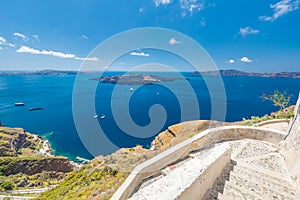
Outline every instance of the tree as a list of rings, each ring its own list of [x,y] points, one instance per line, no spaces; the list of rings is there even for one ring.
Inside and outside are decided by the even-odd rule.
[[[280,92],[279,90],[274,90],[273,94],[268,94],[270,95],[263,94],[262,96],[263,100],[268,100],[272,102],[274,106],[280,107],[280,111],[281,111],[285,114],[285,118],[287,118],[287,114],[285,110],[285,108],[289,105],[292,95],[287,93],[287,91]]]

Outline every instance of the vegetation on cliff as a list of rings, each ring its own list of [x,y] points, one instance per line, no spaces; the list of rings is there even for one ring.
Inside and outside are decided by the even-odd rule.
[[[258,123],[265,121],[276,119],[291,119],[294,115],[293,110],[294,112],[294,106],[291,106],[281,111],[275,112],[270,113],[272,114],[261,116],[263,117],[255,116],[250,117],[252,118],[246,119],[248,118],[243,118],[243,122],[242,120],[241,125],[251,126]]]
[[[63,157],[49,156],[51,149],[45,148],[45,141],[39,136],[28,133],[21,128],[10,128],[1,126],[0,129],[0,191],[7,190],[31,188],[46,187],[56,184],[66,176],[65,172],[69,172],[73,170],[73,168],[68,159]]]
[[[287,91],[280,92],[279,90],[275,90],[273,93],[268,95],[264,94],[262,96],[263,99],[266,100],[270,101],[272,102],[274,106],[278,107],[281,109],[278,111],[283,111],[284,115],[285,114],[285,118],[287,118],[288,117],[286,112],[285,111],[285,109],[289,104],[292,97],[292,95],[287,93]]]
[[[136,165],[144,161],[150,157],[149,150],[145,149],[140,146],[133,148],[127,148],[121,149],[114,153],[110,155],[104,157],[100,156],[94,159],[87,165],[70,173],[64,181],[55,188],[46,192],[41,195],[38,199],[42,200],[51,199],[109,199],[117,188],[121,185]]]

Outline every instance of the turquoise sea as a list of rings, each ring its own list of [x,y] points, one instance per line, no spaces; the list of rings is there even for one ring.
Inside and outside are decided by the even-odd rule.
[[[67,156],[72,159],[78,156],[86,158],[92,158],[80,140],[73,120],[72,109],[72,98],[73,86],[76,75],[9,75],[5,76],[0,76],[0,119],[5,126],[12,127],[23,127],[26,131],[46,137],[50,142],[56,154]],[[255,115],[260,116],[278,109],[269,102],[263,102],[260,96],[264,93],[271,93],[274,89],[285,90],[294,95],[290,104],[294,104],[298,96],[300,89],[300,79],[279,78],[245,77],[223,77],[226,94],[226,99],[222,98],[217,100],[220,104],[225,102],[227,106],[226,121],[236,121]],[[165,108],[167,116],[166,124],[160,129],[163,130],[173,124],[180,122],[181,118],[180,106],[177,97],[168,88],[171,86],[177,89],[184,101],[189,101],[190,95],[183,87],[181,91],[181,80],[159,85],[145,85],[132,92],[132,96],[128,105],[131,116],[135,123],[141,126],[145,126],[150,123],[150,119],[148,115],[149,107],[155,104],[160,104]],[[115,85],[111,84],[99,84],[96,92],[95,103],[97,114],[101,115],[105,114],[105,119],[97,119],[108,136],[118,147],[130,147],[140,144],[148,148],[154,137],[138,138],[126,135],[118,126],[112,114],[111,107],[111,98]],[[183,73],[192,87],[199,103],[200,115],[197,119],[211,119],[211,105],[210,92],[201,76],[190,76],[189,73]],[[124,94],[129,92],[130,87],[136,88],[136,86],[122,85]],[[86,81],[93,81],[88,79],[97,77],[97,74],[86,74]],[[23,107],[15,107],[14,102],[23,102],[27,105]],[[31,107],[43,107],[43,110],[33,111],[27,110]],[[205,77],[213,81],[217,77]],[[193,119],[193,112],[188,119]],[[110,72],[109,74],[120,74],[116,72]],[[104,155],[112,152],[103,152]],[[121,97],[117,102],[122,101]]]

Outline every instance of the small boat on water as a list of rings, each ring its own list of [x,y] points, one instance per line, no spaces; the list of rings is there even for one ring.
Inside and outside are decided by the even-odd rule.
[[[131,87],[130,90],[130,92],[133,92],[134,89]]]
[[[36,107],[32,108],[29,108],[29,111],[42,110],[43,110],[43,107]]]
[[[98,115],[95,115],[93,116],[95,120],[96,119],[98,118]]]
[[[25,103],[21,102],[17,102],[13,105],[18,106],[25,106]]]
[[[106,116],[104,114],[99,118],[104,119],[105,119]]]

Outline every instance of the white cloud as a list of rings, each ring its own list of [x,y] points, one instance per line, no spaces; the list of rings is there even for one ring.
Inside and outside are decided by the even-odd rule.
[[[19,37],[23,39],[24,40],[28,39],[27,38],[25,35],[17,32],[16,31],[13,35],[17,37]]]
[[[157,7],[161,5],[167,5],[171,3],[173,1],[171,0],[154,0],[155,6]]]
[[[242,57],[240,60],[240,61],[245,63],[249,63],[254,62],[247,57]]]
[[[11,43],[8,43],[6,39],[4,37],[0,36],[0,45],[8,46],[11,47],[15,47],[15,45]],[[3,49],[2,46],[1,49]]]
[[[240,30],[239,34],[240,34],[244,37],[248,35],[255,34],[257,34],[261,31],[254,29],[252,29],[252,28],[248,26],[244,28],[241,27]]]
[[[150,54],[142,52],[138,52],[134,51],[130,53],[130,55],[135,56],[141,56],[146,57],[150,56]]]
[[[179,0],[179,5],[182,12],[181,13],[182,17],[184,17],[188,14],[190,14],[191,17],[195,11],[196,12],[200,11],[204,9],[206,4],[206,0]],[[169,5],[170,4],[174,1],[172,0],[153,0],[155,4],[156,7]],[[207,6],[209,7],[213,7],[216,5],[212,3],[208,3]],[[145,10],[142,8],[140,8],[139,12],[143,12]],[[202,22],[200,23],[203,24]],[[177,3],[176,5],[178,5]],[[205,25],[201,25],[203,26]]]
[[[23,46],[16,50],[17,53],[28,53],[38,55],[48,55],[61,58],[68,58],[77,60],[88,61],[98,61],[99,59],[97,57],[85,58],[78,57],[74,54],[65,53],[53,51],[45,50],[38,50],[30,47],[24,46]]]
[[[86,40],[88,40],[88,37],[85,35],[81,35],[82,38]]]
[[[0,36],[0,45],[6,43],[6,39],[5,38]]]
[[[235,60],[231,59],[227,61],[229,62],[228,63],[232,64],[235,63]]]
[[[60,52],[45,50],[37,50],[30,47],[25,46],[21,46],[18,50],[15,51],[18,53],[28,53],[40,55],[49,55],[62,58],[74,58],[77,57],[73,54],[64,53]]]
[[[40,41],[39,36],[40,35],[33,35],[33,38],[37,40],[38,41]]]
[[[169,44],[173,45],[181,43],[181,42],[176,40],[175,38],[172,38],[169,40]]]
[[[288,13],[296,10],[299,8],[300,0],[282,0],[276,3],[277,4],[270,5],[270,8],[273,9],[273,15],[269,16],[261,16],[260,15],[259,20],[264,21],[274,21],[280,17]]]
[[[185,17],[188,12],[191,16],[192,15],[194,11],[200,11],[204,9],[205,7],[205,1],[203,0],[180,0],[180,4],[182,11],[183,9],[182,16]]]

